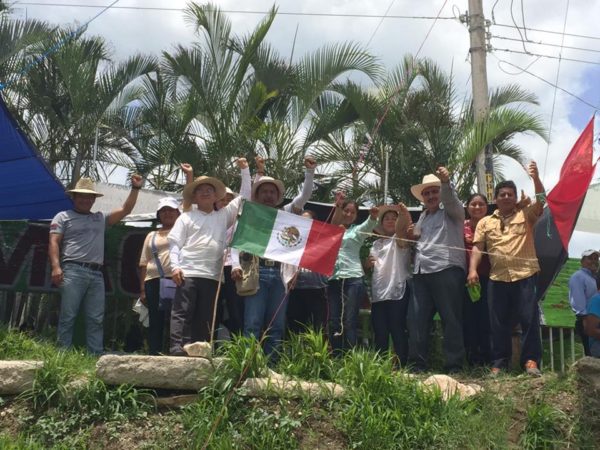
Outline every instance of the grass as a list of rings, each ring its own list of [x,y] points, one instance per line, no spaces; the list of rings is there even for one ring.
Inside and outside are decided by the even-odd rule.
[[[547,325],[555,327],[563,327],[572,328],[574,325],[575,317],[570,307],[568,299],[568,282],[571,275],[580,268],[580,260],[576,259],[568,259],[560,272],[548,290],[542,304],[545,320]]]
[[[156,411],[149,392],[126,386],[109,387],[79,366],[89,367],[90,359],[76,352],[59,352],[24,335],[5,332],[3,336],[14,345],[9,349],[0,342],[0,351],[27,358],[27,351],[44,356],[46,364],[38,373],[33,388],[18,399],[0,400],[0,412],[10,410],[18,426],[7,426],[0,415],[0,448],[18,449],[111,447],[116,448],[200,448],[207,444],[210,449],[294,449],[299,448],[372,449],[417,448],[421,449],[550,448],[562,448],[586,441],[581,436],[586,430],[577,424],[579,411],[571,402],[577,395],[573,376],[546,375],[543,379],[507,376],[492,382],[479,378],[475,371],[459,375],[486,386],[484,392],[466,400],[454,397],[445,402],[440,392],[423,389],[417,379],[395,369],[392,358],[358,348],[335,360],[328,356],[325,339],[320,333],[310,331],[293,337],[285,344],[276,370],[295,377],[336,382],[344,387],[345,395],[339,398],[317,399],[306,396],[298,400],[248,398],[237,382],[251,376],[263,376],[267,371],[267,361],[256,340],[239,337],[220,346],[221,355],[228,357],[219,366],[212,384],[200,391],[196,402],[166,415]],[[494,391],[504,386],[504,392]]]

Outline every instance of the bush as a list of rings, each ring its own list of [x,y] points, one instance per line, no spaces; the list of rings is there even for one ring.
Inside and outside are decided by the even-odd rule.
[[[539,402],[530,405],[527,411],[527,422],[520,439],[520,444],[522,448],[527,450],[540,449],[554,449],[563,448],[567,445],[560,426],[567,421],[566,415],[561,411],[543,402]]]
[[[323,333],[315,331],[307,328],[306,332],[298,334],[291,334],[288,340],[285,341],[283,347],[280,357],[278,368],[281,372],[307,380],[331,380],[333,377],[333,362],[329,354],[328,343]]]

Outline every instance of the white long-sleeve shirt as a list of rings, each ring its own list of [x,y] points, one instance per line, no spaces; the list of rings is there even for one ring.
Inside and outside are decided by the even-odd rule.
[[[172,270],[181,269],[185,277],[207,278],[219,280],[225,247],[227,245],[226,232],[234,223],[242,200],[242,196],[238,196],[220,210],[207,213],[195,209],[182,213],[178,218],[168,236],[170,250],[169,253]],[[250,174],[249,169],[242,169],[241,173],[242,179],[242,191],[250,182]]]

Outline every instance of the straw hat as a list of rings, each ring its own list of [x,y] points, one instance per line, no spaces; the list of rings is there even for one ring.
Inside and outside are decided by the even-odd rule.
[[[423,177],[421,184],[413,185],[411,188],[411,192],[415,198],[417,198],[420,202],[425,203],[422,195],[422,191],[428,187],[434,186],[441,187],[441,182],[439,178],[433,174],[428,174]]]
[[[94,182],[91,178],[81,177],[77,182],[74,189],[68,190],[67,193],[72,194],[78,193],[81,194],[92,194],[99,198],[104,195],[95,190],[95,186]]]
[[[281,204],[283,202],[285,189],[283,182],[267,176],[262,176],[259,180],[252,185],[252,199],[255,200],[258,189],[261,185],[269,183],[275,185],[278,191],[279,195],[277,205]]]
[[[224,197],[226,193],[226,189],[224,184],[219,180],[213,177],[205,176],[200,176],[195,179],[192,183],[187,184],[184,188],[183,193],[183,199],[189,203],[192,203],[196,187],[202,184],[208,184],[212,186],[215,190],[217,201]]]

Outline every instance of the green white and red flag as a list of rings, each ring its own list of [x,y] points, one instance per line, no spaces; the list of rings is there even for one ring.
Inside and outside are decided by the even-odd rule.
[[[265,206],[245,200],[242,213],[238,221],[236,230],[231,243],[231,247],[268,259],[301,267],[328,276],[332,275],[344,232],[344,228],[307,218],[278,209]]]

